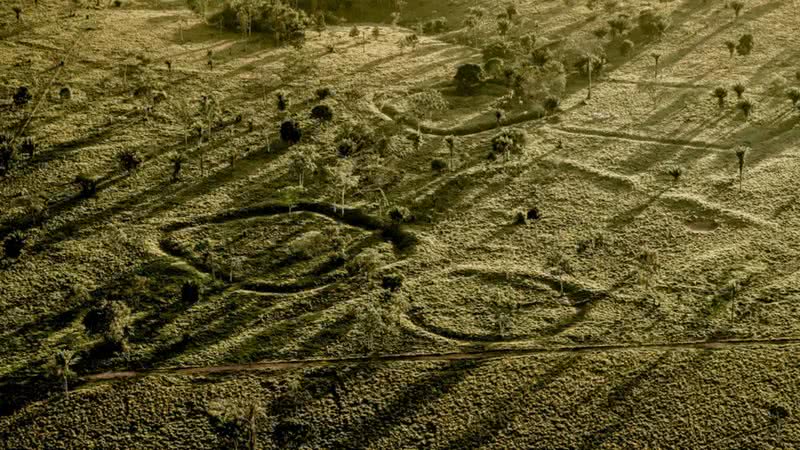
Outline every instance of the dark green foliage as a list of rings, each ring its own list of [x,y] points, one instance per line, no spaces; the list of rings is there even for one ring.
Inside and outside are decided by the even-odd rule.
[[[741,36],[737,45],[736,50],[739,55],[744,56],[749,55],[752,51],[754,43],[753,35],[748,33]]]
[[[560,99],[554,96],[548,96],[543,102],[543,106],[548,114],[550,114],[558,110],[560,103]]]
[[[435,172],[436,172],[440,173],[447,169],[447,163],[443,160],[439,158],[436,158],[431,161],[431,169]]]
[[[729,57],[733,57],[736,49],[736,43],[730,40],[725,40],[725,45],[729,53]]]
[[[81,189],[80,196],[84,198],[88,198],[96,195],[97,183],[98,182],[97,178],[86,174],[80,174],[75,177],[74,183],[78,185]]]
[[[748,119],[752,112],[754,108],[754,104],[749,100],[747,99],[743,99],[737,104],[737,108],[742,111],[743,115],[744,115],[745,119]]]
[[[521,130],[514,128],[505,128],[497,133],[492,139],[492,150],[496,153],[515,153],[521,151],[524,147],[527,141],[526,134]]]
[[[800,100],[800,88],[794,87],[787,89],[786,94],[787,97],[791,102],[793,106],[797,105]]]
[[[3,242],[4,254],[6,258],[18,258],[21,254],[24,248],[27,238],[24,232],[20,230],[15,230],[8,235]]]
[[[662,36],[670,24],[669,17],[651,10],[646,10],[641,12],[638,18],[638,23],[639,27],[644,34],[649,37],[658,37]]]
[[[356,142],[349,138],[344,138],[339,141],[337,145],[337,152],[340,157],[344,158],[349,157],[355,154],[357,150],[357,146]]]
[[[466,93],[472,92],[475,87],[481,83],[482,83],[484,75],[483,69],[479,65],[471,63],[459,65],[455,77],[456,86],[459,92]]]
[[[276,95],[276,104],[278,111],[282,112],[288,110],[289,104],[288,93],[283,91],[279,91]]]
[[[553,59],[553,54],[550,49],[544,48],[546,49],[538,49],[534,50],[531,54],[531,61],[533,65],[538,67],[542,67],[548,62]]]
[[[338,154],[342,157],[352,156],[376,144],[377,138],[375,131],[363,121],[348,121],[341,126],[335,140]]]
[[[608,22],[612,35],[622,35],[630,28],[630,24],[626,17],[620,16],[620,17],[608,20]]]
[[[299,448],[313,436],[313,429],[311,425],[300,419],[288,417],[283,419],[274,426],[272,434],[273,442],[280,448]]]
[[[142,162],[141,158],[136,150],[130,149],[126,149],[119,152],[117,156],[119,164],[122,169],[127,172],[131,172],[137,170]]]
[[[672,176],[673,180],[676,182],[678,181],[682,174],[682,168],[678,167],[673,167],[668,170],[669,175]]]
[[[32,136],[26,136],[22,141],[21,148],[22,152],[28,155],[29,158],[32,158],[35,152],[38,147],[38,144]]]
[[[276,1],[274,2],[258,2],[253,12],[252,31],[257,32],[270,33],[278,43],[293,43],[302,42],[305,37],[305,31],[312,21],[304,11],[293,8],[288,2]],[[210,22],[215,23],[222,19],[222,25],[228,29],[240,31],[241,24],[238,18],[237,12],[238,6],[245,7],[249,5],[244,2],[233,3],[227,0],[217,18],[212,18]]]
[[[733,9],[735,15],[735,19],[739,17],[740,13],[744,6],[744,2],[737,0],[735,0],[731,2],[730,1],[729,5],[731,9]]]
[[[447,30],[447,17],[441,17],[436,19],[430,20],[423,23],[422,28],[424,34],[434,34],[441,33]]]
[[[510,44],[504,41],[497,41],[484,47],[482,51],[483,59],[485,62],[493,58],[507,59],[511,59],[514,55],[513,49]]]
[[[534,207],[527,211],[527,215],[526,216],[527,220],[531,221],[534,220],[538,220],[541,218],[540,213],[538,208]]]
[[[171,178],[173,182],[177,182],[180,178],[180,173],[182,169],[182,166],[185,161],[185,157],[180,154],[176,154],[169,158],[172,165],[172,174]]]
[[[327,122],[332,120],[334,115],[333,110],[329,105],[323,105],[316,105],[311,111],[311,118],[315,119],[321,122]]]
[[[84,317],[83,324],[89,335],[99,335],[103,337],[106,343],[111,344],[118,350],[124,350],[127,346],[127,340],[130,333],[130,319],[131,312],[129,307],[122,301],[112,301],[106,300],[98,305],[90,309]]]
[[[402,206],[395,206],[388,211],[388,215],[391,221],[398,224],[405,223],[412,221],[413,217],[410,211],[406,208]]]
[[[70,100],[72,97],[72,92],[70,87],[66,86],[61,88],[59,92],[59,96],[62,101],[66,100]]]
[[[15,93],[13,97],[13,101],[16,106],[20,107],[25,105],[31,101],[32,96],[27,86],[20,86]]]
[[[12,7],[12,9],[13,13],[14,12],[16,16],[16,20],[19,21],[21,20],[21,16],[22,10],[20,7],[16,6]]]
[[[280,135],[282,140],[290,145],[295,144],[299,142],[302,136],[302,132],[300,126],[296,121],[290,119],[282,122],[280,129]]]
[[[4,175],[10,171],[14,164],[16,157],[16,145],[12,143],[12,136],[4,133],[0,133],[0,176]]]
[[[516,225],[526,225],[527,223],[527,219],[525,213],[521,212],[522,211],[517,211],[514,215],[513,224]]]
[[[181,288],[181,302],[188,304],[192,304],[198,302],[200,298],[200,286],[197,282],[192,280],[184,282]]]
[[[588,76],[591,63],[591,71],[593,75],[598,75],[604,68],[607,63],[606,55],[601,53],[596,55],[583,55],[576,60],[575,67],[582,76]]]

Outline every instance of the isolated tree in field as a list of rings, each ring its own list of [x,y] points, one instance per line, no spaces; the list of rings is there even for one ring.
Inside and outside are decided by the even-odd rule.
[[[660,53],[655,52],[650,55],[653,58],[654,62],[654,79],[658,79],[659,66],[659,62],[661,57]]]
[[[401,41],[401,48],[407,46],[411,47],[413,52],[419,43],[419,38],[417,34],[409,34],[404,37]]]
[[[645,249],[638,257],[637,264],[638,262],[638,267],[639,283],[645,286],[646,289],[649,289],[655,281],[657,275],[660,267],[658,254],[655,250]]]
[[[458,66],[455,77],[455,81],[457,86],[457,90],[462,93],[469,93],[473,91],[473,89],[483,81],[483,69],[477,64],[469,63]]]
[[[127,351],[128,344],[127,340],[130,332],[131,314],[131,310],[125,302],[121,301],[112,301],[106,300],[98,305],[90,309],[84,317],[82,322],[88,334],[102,336],[105,343],[113,346],[116,350],[123,351]]]
[[[501,127],[505,116],[505,114],[503,110],[499,109],[495,111],[496,127],[499,128]]]
[[[509,160],[511,154],[521,152],[525,147],[527,140],[527,136],[522,130],[506,127],[498,132],[491,140],[493,154],[503,153],[505,161]]]
[[[124,171],[129,173],[133,172],[138,169],[142,162],[141,158],[136,150],[130,149],[124,149],[118,153],[117,158],[120,166]]]
[[[302,189],[304,186],[305,175],[314,173],[317,169],[316,161],[318,156],[312,146],[298,146],[292,154],[290,164],[291,170],[298,176],[298,186]]]
[[[31,136],[27,136],[23,138],[23,139],[20,147],[23,153],[27,154],[29,159],[33,158],[34,154],[38,148],[38,144],[35,139]]]
[[[8,235],[3,242],[4,254],[5,257],[14,259],[19,257],[21,255],[27,240],[26,234],[20,230],[15,230]]]
[[[644,34],[652,38],[654,37],[661,38],[670,25],[669,17],[651,10],[646,10],[641,12],[638,18],[638,23],[639,27]]]
[[[738,43],[736,47],[737,53],[742,56],[749,55],[752,51],[754,43],[753,35],[748,33],[741,36]]]
[[[323,104],[321,105],[316,105],[311,111],[311,118],[312,118],[321,122],[330,122],[333,118],[333,109],[328,105]]]
[[[726,88],[720,86],[720,87],[715,88],[712,93],[713,96],[717,98],[719,107],[722,108],[725,106],[725,100],[728,94],[727,89],[724,89]]]
[[[329,87],[323,87],[316,90],[315,93],[317,100],[320,101],[324,100],[332,96],[333,96],[333,90]]]
[[[174,153],[169,159],[172,168],[171,181],[176,182],[180,180],[180,175],[182,168],[182,166],[186,159],[181,153]]]
[[[736,83],[732,86],[732,90],[737,94],[737,98],[740,99],[742,98],[744,91],[745,93],[746,87],[741,83]]]
[[[291,119],[288,119],[281,123],[280,131],[280,135],[282,140],[288,144],[291,145],[298,143],[302,137],[302,131],[299,124],[295,121]]]
[[[620,54],[623,56],[628,56],[633,52],[635,45],[631,40],[626,39],[620,43],[619,50]]]
[[[13,101],[16,106],[21,107],[26,105],[32,100],[32,96],[28,87],[26,86],[20,86],[15,93],[13,97]]]
[[[340,159],[336,165],[331,170],[334,182],[333,185],[339,192],[341,201],[340,206],[341,214],[344,215],[345,201],[345,196],[348,191],[357,187],[359,182],[359,177],[354,174],[354,166],[351,160],[347,159]]]
[[[744,99],[738,102],[737,107],[743,114],[746,121],[751,114],[754,108],[754,104],[748,99]]]
[[[731,8],[734,12],[735,18],[738,18],[741,12],[741,11],[744,7],[744,3],[738,0],[734,0],[729,4]]]
[[[725,45],[729,53],[729,57],[733,58],[736,48],[736,44],[735,42],[730,40],[725,40]]]
[[[455,153],[456,139],[454,135],[449,135],[445,137],[445,142],[448,148],[450,171],[454,170],[454,161]]]
[[[746,147],[740,147],[735,152],[737,159],[738,163],[739,183],[739,189],[741,192],[741,188],[743,179],[743,172],[745,164],[745,160],[747,151]]]
[[[22,20],[21,19],[22,9],[18,6],[14,6],[13,8],[12,6],[12,11],[15,13],[16,17],[16,19],[18,22]]]
[[[62,349],[55,353],[50,360],[47,366],[48,371],[54,376],[62,380],[65,395],[69,396],[69,381],[76,377],[76,373],[72,370],[72,366],[78,362],[80,358],[74,351],[67,349]]]
[[[552,272],[558,279],[559,287],[559,295],[563,297],[564,291],[564,277],[573,274],[573,265],[571,260],[568,255],[561,251],[556,251],[548,256],[547,262],[548,270]]]
[[[360,31],[356,25],[353,25],[349,32],[349,36],[353,38],[356,38],[360,36]]]
[[[800,101],[800,88],[794,87],[790,87],[792,88],[787,89],[786,94],[787,98],[789,99],[792,104],[793,107],[797,106]]]

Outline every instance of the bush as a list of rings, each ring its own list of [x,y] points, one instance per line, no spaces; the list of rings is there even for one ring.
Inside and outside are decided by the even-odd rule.
[[[309,231],[292,241],[289,245],[289,250],[294,257],[305,259],[312,258],[318,255],[321,249],[325,247],[327,243],[325,235],[318,231]]]
[[[282,122],[280,129],[280,135],[282,140],[290,145],[296,144],[300,141],[302,136],[302,132],[298,123],[290,119]]]
[[[20,147],[23,152],[27,154],[29,158],[32,158],[35,152],[38,147],[38,145],[34,138],[30,136],[26,136],[22,141],[21,147]]]
[[[638,18],[638,23],[639,27],[644,34],[649,37],[660,37],[670,25],[669,18],[664,15],[651,10],[646,10],[641,12]]]
[[[393,206],[388,212],[389,217],[392,222],[398,224],[411,222],[413,219],[412,215],[408,208],[401,206]]]
[[[27,238],[24,232],[20,230],[15,230],[8,235],[3,242],[4,254],[6,258],[18,258],[21,254],[24,248]]]
[[[459,92],[466,93],[472,92],[475,86],[481,84],[483,81],[484,74],[483,69],[479,65],[471,63],[459,65],[456,74],[454,78]]]
[[[304,40],[306,29],[312,22],[304,11],[292,7],[286,2],[259,2],[253,11],[252,30],[256,32],[272,33],[278,43],[296,42]],[[240,30],[241,24],[238,18],[238,10],[245,8],[253,8],[253,3],[234,0],[226,0],[222,10],[216,17],[210,19],[208,23],[215,23],[221,20],[224,27],[233,30]],[[333,23],[332,20],[326,23]]]
[[[527,223],[527,219],[525,213],[519,211],[514,214],[513,224],[516,225],[526,225]]]
[[[794,87],[787,89],[786,94],[787,98],[791,101],[793,105],[797,105],[800,100],[800,88]]]
[[[341,125],[335,139],[341,156],[347,156],[356,154],[372,146],[376,143],[376,135],[375,130],[363,121],[348,121]],[[349,141],[343,148],[342,145],[345,140]],[[342,153],[343,149],[349,151],[349,153]]]
[[[549,49],[546,48],[542,49],[538,49],[534,50],[531,54],[531,61],[534,66],[539,67],[544,67],[545,64],[553,59],[553,52]]]
[[[97,306],[89,310],[83,319],[83,324],[89,335],[101,335],[107,343],[113,344],[120,349],[124,349],[127,345],[127,340],[130,330],[130,309],[123,301],[111,301],[105,300]]]
[[[534,207],[534,208],[529,209],[526,216],[527,220],[539,220],[541,217],[540,213],[538,208]]]
[[[32,96],[27,86],[20,86],[17,90],[13,96],[13,101],[16,106],[23,106],[30,102],[32,98]]]
[[[333,109],[328,105],[316,105],[311,111],[311,118],[317,120],[321,122],[327,122],[333,120]]]
[[[379,248],[371,247],[363,251],[350,260],[345,267],[348,273],[352,276],[362,276],[370,279],[378,269],[386,263],[387,255],[387,250],[384,248]]]
[[[741,110],[746,120],[750,116],[754,108],[754,104],[749,100],[745,99],[740,101],[737,105],[737,109]]]
[[[635,45],[631,40],[630,40],[625,39],[620,45],[620,54],[623,56],[627,56],[631,54],[633,52]]]
[[[131,149],[126,149],[119,152],[117,156],[118,161],[122,169],[127,172],[131,172],[136,170],[141,165],[142,161],[139,155],[135,150]]]
[[[748,33],[741,36],[737,45],[736,50],[739,55],[744,56],[748,55],[751,53],[754,43],[753,35]]]
[[[447,169],[447,162],[439,158],[436,158],[431,161],[431,169],[435,172],[440,173]]]
[[[523,149],[527,141],[527,136],[524,131],[514,128],[505,128],[497,133],[492,139],[492,149],[494,153],[502,153],[506,152],[511,153],[518,153]]]
[[[558,110],[560,103],[560,99],[556,97],[552,96],[548,96],[543,103],[543,107],[545,108],[546,112],[550,114]]]
[[[311,438],[313,434],[313,429],[311,425],[300,419],[289,417],[283,419],[274,426],[272,433],[273,440],[279,448],[298,448]]]
[[[66,86],[61,88],[59,92],[59,96],[62,101],[69,100],[72,98],[72,91],[70,87]]]
[[[329,97],[333,96],[333,92],[331,88],[327,87],[323,87],[316,90],[315,92],[317,99],[317,100],[321,101]]]
[[[712,93],[712,95],[718,99],[718,104],[720,108],[724,107],[725,101],[726,98],[728,94],[726,89],[723,87],[716,87]]]
[[[504,73],[504,61],[499,58],[492,58],[484,63],[483,67],[483,71],[485,75],[490,77],[496,80],[500,79]]]
[[[16,146],[11,142],[12,136],[4,133],[0,133],[0,175],[5,175],[12,167],[16,158]]]
[[[513,50],[509,43],[502,41],[499,41],[489,44],[483,48],[482,52],[484,62],[494,58],[504,59],[509,59],[513,58],[514,54]]]
[[[732,90],[737,94],[737,98],[742,98],[743,93],[745,92],[746,88],[742,83],[738,82],[732,86]]]

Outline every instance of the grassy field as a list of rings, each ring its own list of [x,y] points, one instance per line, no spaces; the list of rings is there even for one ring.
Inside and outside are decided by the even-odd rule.
[[[0,104],[0,123],[11,133],[31,116],[26,132],[41,144],[0,181],[0,232],[25,231],[26,245],[19,259],[4,255],[0,280],[0,448],[228,448],[221,414],[253,400],[259,405],[258,440],[261,448],[799,448],[796,338],[800,337],[798,271],[800,211],[794,189],[800,117],[783,92],[799,84],[797,6],[791,1],[749,0],[737,19],[723,0],[586,4],[521,1],[508,40],[532,31],[541,45],[581,46],[607,19],[653,7],[671,17],[671,25],[658,40],[637,39],[634,52],[623,57],[607,38],[608,68],[594,79],[590,101],[585,80],[570,74],[559,113],[544,118],[525,108],[508,112],[505,126],[525,131],[527,142],[509,161],[487,159],[495,132],[495,103],[509,88],[489,83],[476,96],[457,96],[451,82],[458,64],[481,61],[480,44],[496,34],[496,1],[408,2],[400,21],[330,25],[323,32],[309,31],[303,48],[277,47],[257,33],[250,38],[206,24],[179,1],[127,0],[119,7],[80,7],[72,17],[70,1],[54,0],[24,5],[21,22],[4,6],[0,16],[0,88],[5,102],[23,84],[35,95],[28,107]],[[83,325],[87,312],[107,299],[130,307],[127,352],[110,352]],[[410,95],[440,89],[449,107],[422,120],[419,146],[407,137],[418,125],[400,118]],[[79,352],[74,390],[66,397],[43,366],[62,347]],[[339,175],[342,136],[368,136],[373,142],[349,157],[357,182],[342,195]],[[449,31],[421,37],[414,49],[397,46],[417,20],[447,17]],[[195,131],[201,95],[213,96],[218,107],[211,134],[200,142]],[[745,121],[732,91],[721,108],[710,91],[742,82],[755,110]],[[752,32],[756,44],[751,55],[730,57],[724,42]],[[301,143],[291,147],[280,140],[279,123],[291,116],[303,129]],[[299,151],[316,152],[316,167],[300,185],[294,162]],[[97,195],[83,199],[73,181],[80,172],[97,178]],[[462,27],[469,6],[486,6],[488,17],[471,32]],[[407,208],[416,220],[396,228],[386,216],[391,206]],[[135,171],[120,170],[117,155],[134,149],[143,161]],[[317,103],[333,107],[334,120],[322,123],[308,115]],[[311,365],[250,367],[250,363],[277,360],[316,361]],[[167,96],[159,105],[134,92],[144,87]],[[515,225],[515,215],[535,208],[542,217]],[[170,180],[176,154],[185,158],[179,181]],[[189,301],[182,292],[188,282],[200,286],[200,297]],[[276,93],[288,94],[288,111],[276,109]],[[735,150],[748,146],[741,178]],[[400,289],[386,289],[385,278],[402,275]],[[454,156],[445,144],[448,133],[457,135]],[[324,86],[334,94],[321,101],[314,96]],[[447,162],[445,171],[430,170],[436,158]],[[179,372],[187,368],[216,368],[221,372]],[[340,359],[365,355],[375,360],[357,362]],[[67,85],[73,94],[69,101],[58,94]],[[365,37],[349,36],[355,24]],[[31,223],[31,211],[47,211]]]

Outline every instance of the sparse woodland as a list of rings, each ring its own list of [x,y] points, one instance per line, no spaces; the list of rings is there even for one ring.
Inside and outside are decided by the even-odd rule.
[[[797,260],[800,211],[794,181],[800,174],[800,41],[797,4],[777,0],[632,2],[584,0],[438,2],[411,0],[14,0],[0,8],[0,448],[260,449],[276,448],[800,448],[800,311]]]

